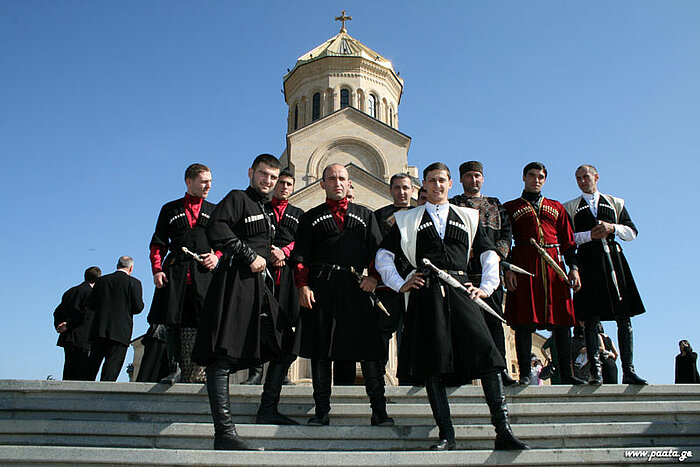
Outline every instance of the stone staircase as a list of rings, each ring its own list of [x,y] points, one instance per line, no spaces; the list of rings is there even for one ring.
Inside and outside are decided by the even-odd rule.
[[[446,453],[432,453],[424,450],[438,437],[423,388],[387,387],[388,413],[397,421],[394,428],[370,427],[370,408],[363,387],[334,387],[330,427],[255,425],[254,420],[262,387],[231,385],[231,406],[239,434],[267,450],[263,452],[212,452],[213,433],[205,387],[200,384],[179,384],[172,387],[150,383],[116,383],[0,380],[0,464],[31,465],[327,465],[459,465],[472,464],[577,465],[646,464],[653,453],[652,461],[677,463],[680,459],[657,456],[691,451],[694,457],[686,456],[682,463],[700,462],[700,385],[609,386],[593,387],[548,386],[506,389],[513,428],[517,435],[534,449],[523,453],[493,452],[494,433],[480,387],[470,386],[448,390],[459,450]],[[310,386],[284,386],[280,411],[304,423],[313,410]],[[631,457],[627,450],[649,451],[644,457]]]

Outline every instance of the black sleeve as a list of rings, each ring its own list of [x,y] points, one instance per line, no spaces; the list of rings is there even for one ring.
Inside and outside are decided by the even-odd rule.
[[[478,258],[483,252],[490,250],[497,251],[496,247],[490,237],[485,233],[483,228],[479,222],[474,239],[472,243],[472,250],[474,258]]]
[[[379,246],[379,247],[387,250],[391,252],[396,256],[401,252],[400,242],[401,240],[401,235],[397,224],[394,224],[390,229],[386,236],[384,237]]]
[[[233,227],[237,224],[242,221],[244,210],[243,192],[231,191],[217,206],[211,216],[206,228],[206,233],[211,246],[215,250],[220,251],[232,258],[243,261],[247,264],[252,263],[258,254],[253,250],[234,233]]]
[[[635,234],[638,234],[638,231],[629,214],[626,208],[627,207],[623,207],[622,212],[621,212],[618,220],[618,224],[624,225],[634,230]]]
[[[69,304],[70,310],[73,311],[70,317],[66,322],[67,330],[75,329],[85,322],[88,315],[86,311],[87,307],[87,301],[89,297],[89,293],[85,293],[84,290],[76,289],[71,298]]]
[[[299,221],[299,225],[295,234],[294,242],[295,241],[294,249],[292,251],[290,260],[294,263],[303,263],[308,260],[312,242],[311,233],[310,216],[308,212],[301,215]]]
[[[134,278],[133,278],[131,290],[131,314],[134,315],[138,314],[142,311],[144,307],[144,303],[142,299],[142,287],[140,281]]]
[[[365,251],[366,255],[365,262],[365,266],[369,266],[373,261],[382,239],[381,232],[375,216],[371,211],[369,211],[368,220],[368,224]]]
[[[567,266],[571,269],[578,269],[578,263],[576,254],[577,248],[570,248],[562,253],[564,257],[564,260]]]
[[[62,297],[61,301],[54,311],[53,313],[54,323],[54,329],[60,324],[65,321],[65,303],[67,291]]]
[[[153,235],[150,243],[149,248],[155,245],[164,246],[166,251],[163,254],[167,253],[169,246],[169,237],[168,228],[169,224],[168,213],[167,205],[165,205],[161,208],[156,224],[155,231]]]
[[[502,260],[505,260],[509,255],[512,242],[512,229],[510,219],[505,209],[501,203],[497,201],[501,223],[501,228],[499,232],[499,237],[495,244],[496,250]]]

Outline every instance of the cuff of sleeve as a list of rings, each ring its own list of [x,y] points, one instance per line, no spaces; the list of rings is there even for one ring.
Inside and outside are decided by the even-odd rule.
[[[303,263],[297,263],[295,271],[295,284],[297,288],[300,288],[308,285],[308,270]]]
[[[580,232],[574,233],[574,236],[575,242],[577,246],[586,243],[590,242],[592,240],[591,235],[591,231],[586,231],[584,232]]]
[[[480,254],[480,261],[482,265],[482,271],[481,282],[479,286],[480,289],[490,296],[496,289],[500,283],[500,277],[499,264],[500,260],[498,254],[492,250],[487,250]]]

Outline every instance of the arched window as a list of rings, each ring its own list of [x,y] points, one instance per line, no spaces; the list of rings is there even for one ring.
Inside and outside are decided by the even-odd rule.
[[[389,122],[389,126],[392,126],[393,128],[393,109],[391,108],[388,109]]]
[[[368,114],[373,117],[377,118],[377,101],[376,97],[372,94],[369,95],[368,104]]]
[[[349,92],[347,89],[342,89],[340,95],[340,108],[348,107],[350,105]]]
[[[294,110],[294,124],[293,126],[294,130],[298,129],[298,123],[299,113],[298,104],[296,104]]]
[[[313,95],[312,102],[312,121],[317,121],[320,117],[320,93],[316,93]]]

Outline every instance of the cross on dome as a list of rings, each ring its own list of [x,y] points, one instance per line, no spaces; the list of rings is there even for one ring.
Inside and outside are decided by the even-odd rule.
[[[348,21],[352,20],[352,16],[347,16],[345,13],[347,12],[344,10],[341,11],[341,16],[335,17],[335,21],[341,21],[342,25],[341,26],[340,32],[347,32],[345,25],[345,22]]]

